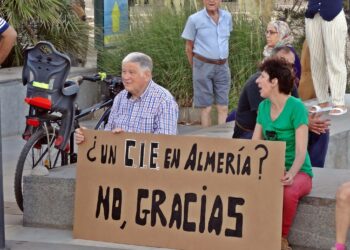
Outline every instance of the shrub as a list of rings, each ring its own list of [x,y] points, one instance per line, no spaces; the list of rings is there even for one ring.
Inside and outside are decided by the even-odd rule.
[[[265,28],[261,22],[257,19],[252,19],[248,16],[244,14],[233,15],[234,23],[234,29],[230,41],[230,55],[229,60],[231,71],[231,75],[233,86],[230,92],[230,107],[236,107],[242,87],[251,75],[257,71],[257,64],[262,60],[263,56],[262,54],[265,43],[265,38],[264,34]]]
[[[134,20],[131,26],[132,30],[120,36],[115,48],[104,51],[99,61],[99,67],[108,72],[115,74],[120,74],[121,70],[121,60],[129,53],[133,51],[138,51],[143,52],[151,56],[154,62],[154,68],[153,77],[155,81],[169,90],[175,97],[180,105],[185,106],[192,106],[192,95],[193,91],[191,70],[185,52],[185,41],[181,38],[181,34],[188,16],[185,11],[176,12],[176,11],[164,8],[154,11],[145,18]],[[230,44],[230,54],[229,61],[231,70],[232,82],[232,86],[230,94],[231,107],[236,105],[241,87],[251,74],[255,72],[257,63],[262,58],[262,50],[264,43],[262,26],[258,20],[251,19],[244,15],[234,15],[234,30],[231,35]]]

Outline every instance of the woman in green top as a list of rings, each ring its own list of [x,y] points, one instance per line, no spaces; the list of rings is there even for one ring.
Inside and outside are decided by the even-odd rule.
[[[282,229],[282,249],[290,249],[287,239],[288,234],[294,218],[299,200],[310,192],[312,187],[312,170],[309,156],[307,152],[308,128],[308,113],[303,103],[298,99],[290,95],[295,79],[292,65],[280,58],[272,57],[264,61],[260,67],[261,73],[260,77],[256,81],[260,90],[260,94],[265,100],[260,103],[258,110],[257,122],[252,139],[262,139],[274,141],[286,141],[285,164],[285,173],[281,180],[284,187]]]

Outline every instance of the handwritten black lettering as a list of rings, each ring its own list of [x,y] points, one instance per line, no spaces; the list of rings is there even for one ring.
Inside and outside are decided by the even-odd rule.
[[[204,233],[206,226],[205,228],[206,212],[206,203],[207,201],[206,196],[204,193],[201,198],[201,202],[200,215],[199,232],[202,233]],[[203,191],[206,191],[207,189],[207,187],[205,186],[203,186]]]
[[[141,168],[145,167],[144,163],[145,147],[145,143],[140,143],[140,156],[139,167]]]
[[[146,199],[149,197],[149,193],[148,189],[138,189],[137,198],[137,209],[135,219],[135,223],[139,225],[146,225],[147,221],[147,215],[150,214],[150,210],[144,209],[141,211],[141,205],[142,199]],[[142,213],[145,216],[141,217],[141,212]]]
[[[189,156],[185,164],[184,170],[185,168],[185,170],[189,168],[192,170],[195,170],[196,163],[197,149],[197,144],[193,144],[193,145],[190,152]]]
[[[96,210],[96,214],[95,216],[97,219],[100,215],[100,213],[101,205],[104,211],[104,216],[105,220],[107,220],[109,216],[109,199],[110,187],[107,187],[105,196],[104,197],[103,187],[101,186],[99,186],[98,197]]]
[[[211,169],[211,171],[214,172],[215,170],[215,159],[216,153],[215,151],[210,154],[210,152],[207,152],[206,163],[205,161],[205,166],[204,170],[206,171],[210,165]]]
[[[173,200],[172,207],[171,215],[169,223],[169,228],[172,228],[174,223],[176,222],[176,228],[180,230],[182,218],[182,204],[180,195],[176,193]]]
[[[160,207],[161,203],[162,205],[166,199],[166,196],[164,191],[160,190],[154,190],[152,194],[152,205],[151,222],[151,226],[156,226],[157,214],[161,222],[162,226],[166,226],[167,222],[167,221]]]
[[[188,221],[189,213],[189,207],[190,203],[195,203],[197,200],[197,195],[194,193],[187,193],[185,194],[184,211],[184,215],[183,230],[189,232],[194,232],[196,228],[196,223],[194,222],[190,222]]]
[[[106,145],[101,145],[101,162],[102,164],[106,164],[108,162],[108,164],[115,164],[116,160],[117,150],[117,146],[113,145],[115,146],[104,144]],[[109,152],[108,154],[108,150],[109,148]],[[107,160],[108,157],[108,161]]]
[[[221,174],[222,173],[236,175],[251,175],[251,157],[240,153],[244,151],[245,147],[241,147],[236,155],[230,152],[218,152],[214,151],[210,152],[206,152],[198,151],[198,147],[196,143],[193,144],[184,166],[184,170],[187,170],[209,172]],[[169,167],[170,156],[166,161]]]
[[[108,185],[105,189],[105,194],[104,192],[104,188],[101,186],[99,186],[97,202],[96,209],[95,217],[98,218],[100,217],[101,207],[102,207],[105,221],[106,220],[108,220],[111,209],[111,216],[113,220],[118,220],[121,218],[122,206],[122,192],[120,188],[113,188],[112,206],[110,208],[110,188]]]
[[[222,201],[220,196],[218,194],[215,199],[212,210],[211,215],[209,219],[208,228],[208,232],[210,233],[214,230],[217,236],[218,235],[219,235],[221,231],[223,219],[223,206]]]
[[[134,148],[136,144],[136,141],[134,140],[126,140],[125,145],[125,158],[124,165],[128,167],[132,167],[134,163],[134,161],[131,157],[130,159],[130,151],[132,147]]]
[[[158,151],[157,151],[159,147],[159,143],[155,142],[151,142],[150,156],[150,160],[149,167],[154,169],[158,169],[160,167],[158,167],[156,159],[157,159],[158,155]]]
[[[260,158],[259,165],[259,181],[261,178],[262,172],[262,168],[264,160],[268,157],[269,153],[269,152],[266,146],[262,144],[256,145],[255,150],[261,149],[259,148],[263,149],[264,153],[264,155]]]
[[[96,157],[95,156],[91,156],[93,150],[95,149],[96,145],[96,138],[98,137],[94,136],[94,141],[93,145],[87,152],[87,158],[90,162],[94,162],[96,159]]]
[[[114,188],[113,190],[113,194],[112,211],[112,219],[115,220],[119,220],[121,218],[122,204],[122,192],[120,188]]]
[[[236,207],[237,205],[241,206],[244,205],[245,201],[243,198],[229,197],[228,200],[228,214],[227,212],[228,217],[235,218],[236,223],[235,224],[235,229],[231,229],[227,228],[225,231],[225,236],[230,237],[237,237],[241,238],[242,237],[243,227],[243,214],[241,213],[237,213],[236,211]]]
[[[170,163],[172,150],[171,148],[166,148],[165,150],[164,163],[163,165],[165,169],[167,169],[171,167],[171,161]]]
[[[226,237],[242,237],[243,227],[243,214],[236,211],[237,206],[241,206],[245,203],[243,198],[229,196],[224,199],[219,195],[216,196],[214,201],[209,205],[205,194],[201,195],[201,199],[198,201],[196,193],[185,193],[181,195],[179,193],[175,193],[172,198],[169,199],[164,191],[157,189],[152,191],[147,189],[138,189],[137,200],[137,209],[135,217],[135,221],[137,225],[144,226],[149,225],[153,227],[159,225],[157,226],[167,227],[179,230],[181,229],[186,232],[193,232],[198,231],[202,233],[208,232],[217,235],[224,233]],[[231,228],[223,228],[223,220],[228,218],[233,218],[235,222],[235,227]],[[171,213],[168,215],[161,210],[171,204]],[[210,215],[208,219],[206,217],[206,213],[208,209]],[[207,186],[203,186],[203,191],[207,190]],[[199,209],[201,211],[195,211]],[[152,193],[150,198],[151,191]]]

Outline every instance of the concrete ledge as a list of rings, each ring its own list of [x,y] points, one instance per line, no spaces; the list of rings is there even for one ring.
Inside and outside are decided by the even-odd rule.
[[[73,224],[74,204],[75,182],[76,170],[75,166],[69,166],[50,171],[49,176],[28,176],[24,177],[24,203],[23,226],[46,227],[64,229],[71,229]]]
[[[335,134],[331,134],[325,163],[326,166],[332,166],[333,168],[342,169],[349,169],[350,167],[350,131],[342,131],[340,132]],[[343,123],[346,127],[348,123],[349,125],[349,119],[345,121]]]
[[[322,169],[314,168],[313,188],[311,193],[308,196],[304,197],[299,205],[296,217],[289,236],[290,242],[297,246],[310,247],[318,249],[330,249],[333,245],[335,241],[335,196],[337,189],[341,184],[350,180],[350,171],[348,170],[326,168]],[[347,247],[350,248],[350,231],[348,235]]]
[[[334,219],[335,203],[335,196],[337,188],[343,183],[350,180],[350,170],[345,170],[329,169],[314,169],[313,189],[310,194],[302,199],[290,234],[290,241],[293,246],[304,247],[318,249],[329,249],[334,244],[335,236],[335,223]],[[50,172],[49,176],[29,176],[24,178],[24,213],[23,220],[24,226],[59,228],[66,228],[71,229],[73,225],[75,183],[76,169],[74,165],[72,166],[64,167]],[[350,241],[346,245],[350,248]],[[350,240],[350,234],[349,232],[348,239]]]

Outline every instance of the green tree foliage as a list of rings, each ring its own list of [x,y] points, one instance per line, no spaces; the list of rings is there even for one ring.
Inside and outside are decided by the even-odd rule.
[[[17,43],[12,54],[3,66],[17,66],[23,64],[23,60],[22,51],[24,47],[33,45],[40,40],[46,40],[52,42],[56,48],[76,58],[84,58],[87,48],[88,42],[88,25],[84,22],[80,20],[67,1],[59,0],[0,0],[0,15],[6,18],[17,31],[18,35]]]
[[[264,36],[265,26],[257,19],[255,19],[243,14],[233,15],[234,23],[234,29],[231,34],[230,45],[230,52],[229,63],[231,70],[231,76],[233,85],[230,92],[230,107],[236,107],[242,87],[252,74],[256,72],[258,64],[263,59],[263,48],[265,45],[265,34]]]

